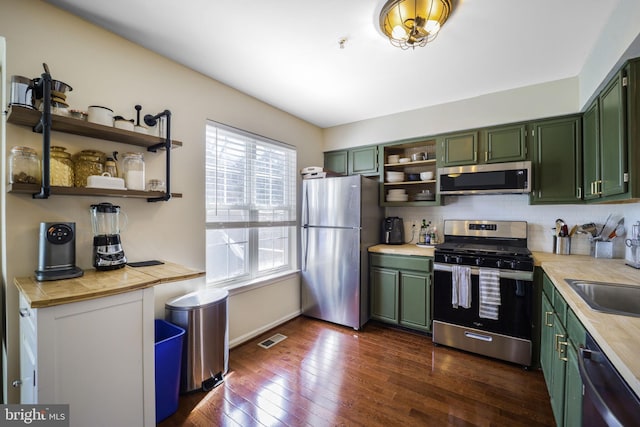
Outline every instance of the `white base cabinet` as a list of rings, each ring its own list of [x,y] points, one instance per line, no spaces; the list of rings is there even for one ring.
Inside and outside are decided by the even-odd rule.
[[[21,383],[21,403],[42,404],[69,404],[70,426],[155,426],[155,405],[154,314],[153,287],[121,294],[44,308],[32,309],[21,294],[20,299]]]

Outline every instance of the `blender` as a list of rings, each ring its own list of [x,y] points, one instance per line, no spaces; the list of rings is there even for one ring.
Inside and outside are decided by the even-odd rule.
[[[112,270],[121,268],[125,266],[127,261],[121,244],[120,235],[120,215],[125,213],[120,211],[120,207],[109,203],[101,203],[90,207],[92,228],[94,236],[93,241],[93,266],[98,270]]]
[[[640,246],[640,221],[637,221],[632,227],[632,234],[630,239],[625,239],[626,246],[630,248],[630,252],[629,250],[624,264],[631,266],[635,268],[640,268],[640,251],[638,250]]]

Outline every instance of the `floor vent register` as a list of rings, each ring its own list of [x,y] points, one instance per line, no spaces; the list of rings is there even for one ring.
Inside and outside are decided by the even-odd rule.
[[[278,333],[266,339],[258,344],[258,346],[259,346],[266,349],[271,348],[271,347],[287,338],[287,336]]]

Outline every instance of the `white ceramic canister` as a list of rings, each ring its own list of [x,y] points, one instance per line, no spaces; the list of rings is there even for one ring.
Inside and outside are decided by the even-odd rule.
[[[123,175],[125,180],[125,184],[128,190],[134,190],[145,191],[145,166],[143,156],[143,154],[138,152],[130,152],[128,153],[124,153],[122,162],[123,164]]]
[[[93,106],[89,106],[87,111],[88,113],[87,121],[93,123],[113,127],[113,119],[114,111],[106,107],[98,106]]]

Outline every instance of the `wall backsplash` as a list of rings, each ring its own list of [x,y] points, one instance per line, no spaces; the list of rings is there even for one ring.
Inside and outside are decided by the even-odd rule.
[[[610,213],[623,215],[626,228],[630,230],[632,224],[640,219],[640,203],[590,205],[529,205],[529,195],[480,195],[478,196],[445,196],[442,206],[430,207],[420,207],[386,208],[386,216],[398,216],[404,219],[405,237],[408,242],[412,236],[412,224],[416,223],[416,231],[412,243],[417,242],[417,232],[423,218],[436,224],[440,238],[442,235],[443,221],[448,219],[524,220],[528,222],[528,247],[533,251],[552,252],[553,240],[553,231],[556,219],[561,218],[571,227],[575,224],[594,223],[601,228]],[[589,255],[591,244],[587,235],[575,234],[571,241],[571,254]],[[614,258],[624,258],[626,250],[624,242],[625,237],[614,239]]]

